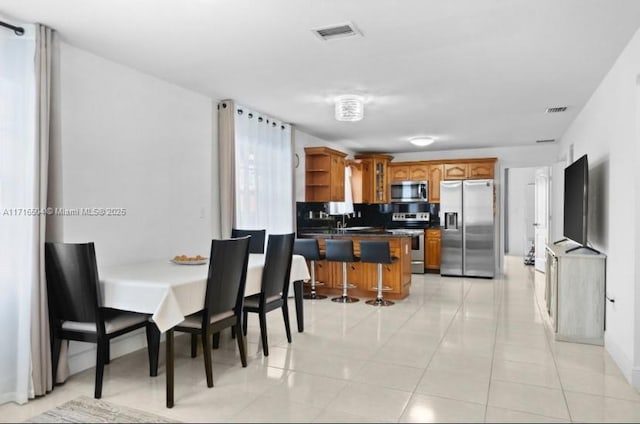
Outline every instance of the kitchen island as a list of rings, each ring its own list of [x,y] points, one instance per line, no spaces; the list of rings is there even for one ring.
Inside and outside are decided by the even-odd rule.
[[[391,289],[383,292],[384,297],[392,299],[403,299],[409,295],[411,282],[411,237],[406,235],[394,234],[388,231],[375,229],[348,229],[315,230],[299,231],[298,238],[314,238],[318,240],[321,252],[324,253],[326,239],[353,239],[355,257],[358,257],[360,252],[359,240],[377,240],[388,241],[390,245],[391,255],[399,259],[393,264],[383,264],[382,269],[383,286],[387,286]],[[349,289],[349,295],[363,299],[375,298],[377,290],[377,264],[357,262],[348,262],[347,267],[347,282],[357,286]],[[323,260],[315,262],[315,271],[316,281],[323,284],[316,287],[317,292],[331,296],[342,294],[342,263]]]

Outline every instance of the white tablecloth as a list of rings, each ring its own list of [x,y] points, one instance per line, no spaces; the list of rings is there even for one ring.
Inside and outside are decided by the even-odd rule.
[[[143,313],[149,313],[161,332],[166,331],[182,321],[184,317],[203,309],[208,269],[208,264],[198,265],[179,265],[169,261],[156,261],[109,267],[100,270],[102,306]],[[263,267],[264,267],[265,254],[249,254],[245,296],[260,292]],[[299,255],[293,255],[290,281],[308,280],[310,277],[305,258]]]

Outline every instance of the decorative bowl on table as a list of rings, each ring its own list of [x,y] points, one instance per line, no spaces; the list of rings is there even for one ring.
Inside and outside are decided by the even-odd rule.
[[[189,256],[182,254],[184,255],[174,256],[172,262],[177,264],[184,265],[200,265],[208,263],[208,258],[199,255],[195,256]]]

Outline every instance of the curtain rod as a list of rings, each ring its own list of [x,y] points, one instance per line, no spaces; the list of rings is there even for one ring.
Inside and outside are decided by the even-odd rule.
[[[16,35],[20,36],[24,35],[24,28],[16,26],[0,21],[0,26],[6,27],[7,28],[13,30]]]

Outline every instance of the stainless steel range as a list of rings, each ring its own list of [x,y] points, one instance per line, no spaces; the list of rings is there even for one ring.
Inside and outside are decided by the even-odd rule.
[[[425,272],[424,262],[425,252],[425,241],[424,237],[425,233],[424,229],[429,222],[431,215],[427,212],[421,212],[411,213],[397,212],[392,214],[393,226],[398,228],[388,230],[394,234],[411,235],[411,265],[412,273],[421,274]]]

